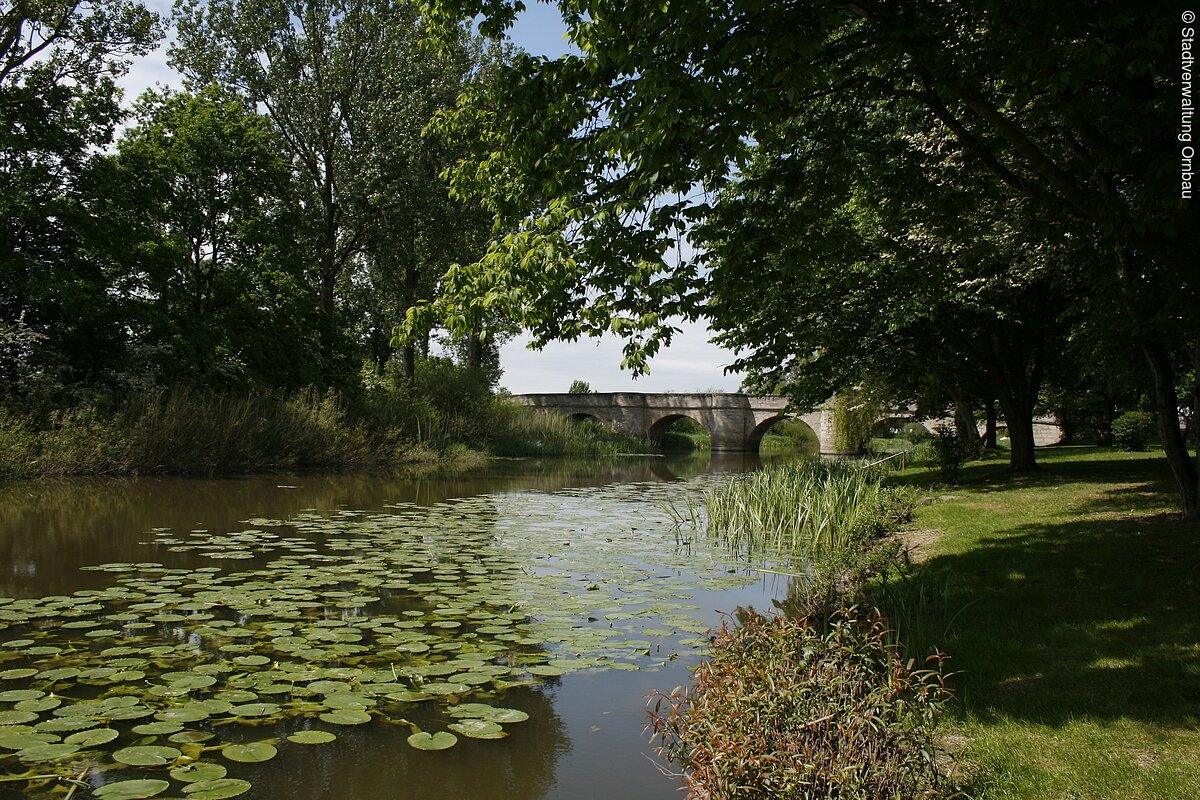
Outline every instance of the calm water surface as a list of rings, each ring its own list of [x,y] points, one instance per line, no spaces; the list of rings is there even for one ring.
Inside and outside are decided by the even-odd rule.
[[[42,598],[85,590],[108,590],[129,573],[81,569],[99,564],[154,563],[166,570],[206,570],[222,574],[268,570],[289,558],[385,565],[391,543],[430,555],[439,584],[418,570],[372,606],[320,612],[327,617],[361,620],[365,614],[420,614],[491,589],[468,579],[482,577],[484,568],[437,575],[440,558],[462,567],[465,547],[486,566],[492,556],[521,564],[520,575],[486,599],[488,606],[528,616],[528,626],[546,640],[534,649],[555,664],[594,656],[604,663],[567,669],[566,674],[523,678],[527,684],[460,698],[525,711],[530,720],[505,727],[507,738],[486,741],[462,737],[454,748],[437,752],[416,751],[405,742],[416,724],[429,731],[445,729],[445,701],[414,704],[405,724],[328,725],[294,717],[264,725],[196,723],[228,742],[273,739],[302,728],[334,731],[338,740],[313,747],[280,742],[276,758],[261,764],[236,764],[208,754],[254,786],[242,798],[357,800],[361,798],[525,799],[678,798],[677,781],[664,775],[644,732],[646,694],[687,683],[705,629],[739,605],[767,606],[787,589],[782,579],[671,530],[663,506],[710,482],[759,466],[756,458],[706,456],[685,461],[630,457],[595,463],[502,461],[468,477],[403,479],[374,475],[279,475],[207,480],[143,478],[0,484],[0,597]],[[166,778],[165,769],[93,768],[87,778],[94,785],[133,778]],[[0,783],[0,797],[53,796],[34,784]],[[103,767],[112,748],[136,743],[168,744],[165,737],[132,739],[122,728],[122,739],[92,757]],[[27,664],[20,651],[0,651],[0,670]],[[0,773],[16,774],[26,769],[13,754],[0,757]],[[437,662],[438,643],[454,642],[452,630],[412,663]],[[259,530],[271,531],[284,549],[253,545]],[[10,619],[4,639],[28,635],[29,626]],[[0,682],[0,690],[41,686],[34,678]],[[53,642],[70,650],[78,633],[55,632]],[[64,664],[48,656],[29,663],[42,671]],[[573,630],[600,636],[583,643],[562,632]],[[202,660],[228,658],[201,643]],[[174,783],[161,797],[179,797],[184,784]],[[593,649],[605,634],[618,644]],[[111,646],[79,639],[79,647]],[[156,682],[150,666],[142,685]]]

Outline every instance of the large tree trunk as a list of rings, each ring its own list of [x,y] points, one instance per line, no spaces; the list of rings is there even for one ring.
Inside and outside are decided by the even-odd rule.
[[[405,313],[416,304],[421,272],[415,263],[408,263],[404,270],[405,304]],[[403,347],[404,376],[411,381],[415,377],[416,363],[416,345],[410,339]]]
[[[339,230],[337,208],[332,179],[333,153],[327,150],[323,159],[324,169],[323,180],[319,188],[322,215],[321,250],[319,258],[320,280],[319,311],[321,357],[324,363],[326,381],[332,382],[334,378],[334,365],[337,330],[335,310],[335,289],[339,268],[337,251]]]
[[[1039,394],[1043,370],[1045,353],[1044,339],[1039,332],[1028,338],[1019,325],[1006,325],[1002,322],[996,329],[996,351],[988,368],[992,386],[992,394],[998,399],[1009,433],[1010,451],[1010,470],[1014,472],[1029,472],[1037,469],[1033,429],[1033,412]]]
[[[1033,428],[1033,404],[1017,397],[1001,395],[1000,403],[1008,429],[1010,449],[1010,470],[1017,472],[1033,471],[1037,469]]]
[[[953,415],[957,434],[960,441],[973,452],[977,452],[980,445],[980,437],[974,413],[972,398],[964,391],[957,390],[952,392],[953,404]]]
[[[405,378],[411,381],[415,377],[416,363],[416,347],[411,343],[403,345],[403,370]]]
[[[322,266],[322,273],[320,277],[319,302],[319,341],[326,382],[332,382],[334,378],[334,362],[337,332],[335,308],[335,287],[336,275]]]
[[[1166,349],[1156,342],[1145,340],[1141,345],[1150,367],[1154,382],[1154,399],[1161,443],[1181,495],[1181,504],[1184,517],[1190,520],[1200,519],[1200,465],[1196,464],[1200,457],[1200,452],[1194,461],[1179,425],[1179,400],[1175,384],[1175,374]],[[1195,402],[1200,401],[1200,376],[1197,376],[1197,385],[1193,387]],[[1200,364],[1200,336],[1197,336],[1195,358]]]
[[[482,338],[480,334],[473,332],[467,337],[467,366],[470,371],[475,372],[479,372],[482,368],[483,346]]]

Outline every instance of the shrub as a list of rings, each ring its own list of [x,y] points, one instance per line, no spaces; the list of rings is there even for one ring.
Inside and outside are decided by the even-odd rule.
[[[37,437],[25,421],[0,407],[0,479],[25,477],[34,471],[38,447]]]
[[[921,670],[900,656],[880,615],[849,608],[825,629],[777,615],[743,614],[740,626],[724,625],[713,639],[711,657],[696,669],[691,688],[650,697],[650,728],[658,742],[659,753],[681,770],[691,797],[711,800],[800,800],[810,798],[893,800],[958,796],[940,768],[932,734],[949,693],[944,681],[940,656],[931,658]]]
[[[1141,411],[1127,411],[1112,422],[1112,436],[1114,446],[1124,451],[1144,451],[1152,437],[1154,424],[1151,415]]]
[[[568,392],[570,394],[588,394],[593,393],[589,383],[581,380],[574,380],[570,385]]]
[[[933,460],[943,478],[952,482],[957,480],[961,468],[971,455],[968,447],[959,437],[954,427],[946,423],[941,423],[935,429],[930,444]]]
[[[646,441],[617,432],[594,420],[573,420],[559,414],[538,412],[531,408],[500,398],[494,398],[486,415],[488,431],[483,443],[491,453],[503,456],[540,456],[585,455],[645,452],[648,446]]]

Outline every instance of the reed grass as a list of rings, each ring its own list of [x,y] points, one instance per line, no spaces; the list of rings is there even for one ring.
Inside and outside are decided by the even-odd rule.
[[[812,460],[766,469],[743,478],[734,478],[724,485],[705,491],[701,500],[709,534],[738,551],[752,552],[764,549],[811,555],[815,553],[851,548],[856,541],[876,530],[889,494],[881,484],[880,471],[858,462],[824,462]],[[688,518],[698,520],[697,509],[689,509]]]

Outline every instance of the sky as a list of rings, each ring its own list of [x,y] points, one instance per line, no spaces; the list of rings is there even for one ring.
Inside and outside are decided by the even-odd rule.
[[[680,330],[669,347],[663,347],[650,363],[649,374],[635,379],[630,372],[621,370],[622,340],[612,336],[569,342],[551,343],[540,351],[527,350],[529,337],[521,334],[501,348],[502,386],[514,393],[565,392],[574,380],[586,381],[594,391],[662,392],[667,391],[737,391],[742,377],[735,373],[725,374],[724,367],[735,359],[734,354],[708,341],[712,334],[704,324],[679,321],[676,325]],[[540,2],[531,2],[511,30],[512,40],[530,53],[556,58],[569,50],[569,43],[563,38],[565,28],[555,6]],[[122,83],[128,103],[155,84],[175,87],[181,79],[167,64],[165,41],[154,53],[133,63]],[[173,0],[143,0],[149,8],[169,19]]]

